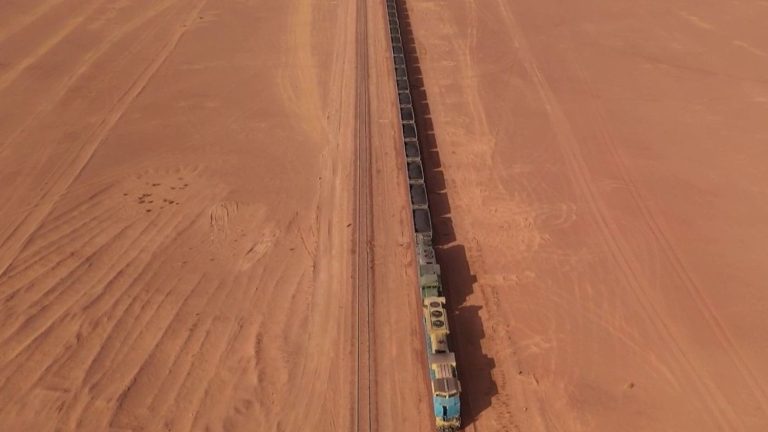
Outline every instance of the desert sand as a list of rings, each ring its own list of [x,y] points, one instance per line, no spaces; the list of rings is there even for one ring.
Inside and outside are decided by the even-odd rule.
[[[514,0],[435,1],[406,0],[428,106],[421,109],[429,121],[421,128],[439,154],[432,153],[432,202],[443,206],[436,228],[440,233],[457,344],[469,431],[768,431],[768,344],[765,337],[768,269],[768,121],[768,7],[765,2],[621,1],[565,2]]]
[[[0,6],[0,350],[0,431],[211,430],[243,431],[352,430],[355,419],[355,287],[352,279],[354,202],[356,30],[358,2],[266,2],[165,0],[161,1],[8,1]],[[371,125],[372,170],[391,177],[371,177],[376,209],[388,217],[374,220],[373,261],[382,268],[373,274],[371,301],[384,312],[372,315],[377,344],[370,358],[374,406],[372,423],[390,431],[402,424],[430,427],[414,274],[402,271],[410,250],[406,188],[401,171],[394,96],[391,90],[384,4],[368,11],[371,82]]]
[[[354,1],[40,0],[0,4],[0,431],[350,431],[431,431],[432,426],[408,204],[383,3]],[[678,1],[565,3],[526,0],[406,1],[409,55],[423,142],[438,242],[452,314],[453,344],[460,363],[466,431],[767,431],[768,427],[768,345],[765,340],[768,191],[768,80],[768,6],[757,0],[723,4]],[[358,188],[361,112],[356,100],[365,84],[370,230],[360,239]],[[370,312],[360,333],[359,249],[366,246],[371,258],[365,297]],[[359,17],[365,16],[368,36],[361,41]],[[361,42],[368,68],[361,76]],[[361,375],[369,393],[361,397]]]

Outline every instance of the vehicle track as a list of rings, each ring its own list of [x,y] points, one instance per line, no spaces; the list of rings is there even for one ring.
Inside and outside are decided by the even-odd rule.
[[[0,255],[0,275],[4,274],[7,269],[17,257],[21,249],[48,214],[59,199],[87,164],[100,144],[104,141],[114,126],[135,99],[143,90],[154,75],[173,51],[190,24],[196,17],[208,0],[200,0],[193,4],[182,25],[173,34],[162,50],[135,80],[120,99],[109,110],[99,125],[95,128],[81,145],[80,150],[64,164],[60,172],[57,172],[51,181],[52,185],[47,187],[39,199],[41,204],[30,213],[25,221],[18,225],[3,239],[1,244],[5,250],[4,254]]]
[[[358,0],[356,7],[356,97],[355,106],[356,118],[354,139],[356,140],[355,211],[356,216],[354,236],[355,240],[355,286],[356,318],[355,322],[356,356],[356,389],[355,426],[357,431],[373,431],[375,422],[374,408],[374,372],[372,350],[373,334],[371,321],[372,315],[372,301],[371,296],[372,266],[370,250],[373,224],[370,212],[372,205],[371,163],[369,126],[370,122],[369,78],[367,12],[367,0]]]
[[[0,153],[10,146],[18,143],[30,126],[42,116],[50,111],[85,74],[90,71],[94,64],[111,48],[124,37],[142,26],[146,26],[150,21],[166,11],[169,7],[180,5],[176,0],[167,0],[143,11],[143,13],[128,23],[115,30],[97,46],[83,57],[69,76],[46,98],[45,102],[14,131],[9,136],[0,146]],[[152,33],[148,31],[143,34],[133,45],[131,49],[139,49],[146,41],[151,39]]]
[[[64,26],[54,33],[35,49],[30,51],[28,55],[15,64],[0,76],[0,91],[2,91],[18,78],[22,73],[26,69],[48,53],[52,49],[63,41],[70,34],[91,16],[103,2],[100,0],[88,4],[79,15],[72,17]]]
[[[511,13],[503,2],[498,2],[510,27],[515,29],[521,54],[521,58],[537,86],[552,120],[555,131],[559,136],[566,161],[577,185],[596,219],[603,240],[619,270],[622,278],[632,292],[642,310],[669,349],[681,371],[696,385],[695,389],[707,406],[707,411],[713,422],[717,423],[725,430],[734,430],[740,421],[725,397],[706,376],[673,333],[671,324],[663,316],[645,288],[639,276],[636,261],[626,245],[614,223],[607,214],[604,205],[595,189],[591,176],[583,160],[567,119],[559,106],[548,85],[531,55],[520,29]]]
[[[648,230],[653,236],[661,254],[670,265],[687,290],[702,315],[710,326],[712,332],[723,346],[725,352],[730,357],[757,400],[764,413],[768,413],[768,393],[747,361],[713,306],[691,273],[684,264],[679,254],[663,228],[650,203],[652,202],[639,188],[607,127],[606,114],[594,91],[594,87],[589,81],[585,72],[580,64],[576,63],[582,81],[596,102],[594,107],[598,120],[597,125],[611,157],[619,169],[619,173],[640,213]]]
[[[62,0],[49,0],[41,4],[38,4],[34,9],[15,19],[5,27],[0,30],[0,43],[4,41],[9,37],[34,22],[46,13],[64,1]]]

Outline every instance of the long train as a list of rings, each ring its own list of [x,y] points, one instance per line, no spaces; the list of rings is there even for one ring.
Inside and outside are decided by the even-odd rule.
[[[432,226],[428,199],[414,113],[398,16],[396,0],[386,0],[396,83],[400,108],[400,114],[405,157],[413,219],[416,253],[418,263],[419,285],[423,310],[423,320],[427,352],[427,363],[430,374],[432,397],[436,427],[439,432],[454,432],[460,428],[460,397],[461,387],[458,379],[455,355],[450,349],[448,340],[449,328],[445,308],[446,302],[441,281],[441,273],[432,244]]]

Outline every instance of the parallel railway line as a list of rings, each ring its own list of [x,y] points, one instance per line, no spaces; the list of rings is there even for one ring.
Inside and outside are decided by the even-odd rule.
[[[375,411],[374,388],[375,382],[372,351],[373,342],[372,307],[371,287],[372,283],[372,263],[370,249],[372,234],[372,219],[370,213],[372,206],[371,162],[370,147],[370,115],[367,0],[358,0],[356,7],[356,73],[355,138],[356,142],[355,203],[355,283],[356,311],[355,328],[356,350],[355,428],[358,432],[375,430]]]

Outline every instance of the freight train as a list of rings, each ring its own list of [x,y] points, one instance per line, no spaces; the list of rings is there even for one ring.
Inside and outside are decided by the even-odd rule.
[[[440,270],[432,243],[432,226],[423,166],[417,133],[415,114],[413,109],[402,39],[395,0],[386,0],[396,84],[399,104],[407,176],[409,184],[419,281],[419,288],[422,301],[427,365],[430,375],[433,406],[436,427],[439,432],[454,432],[460,428],[460,397],[461,387],[458,378],[455,355],[450,349],[448,338],[449,330]]]

